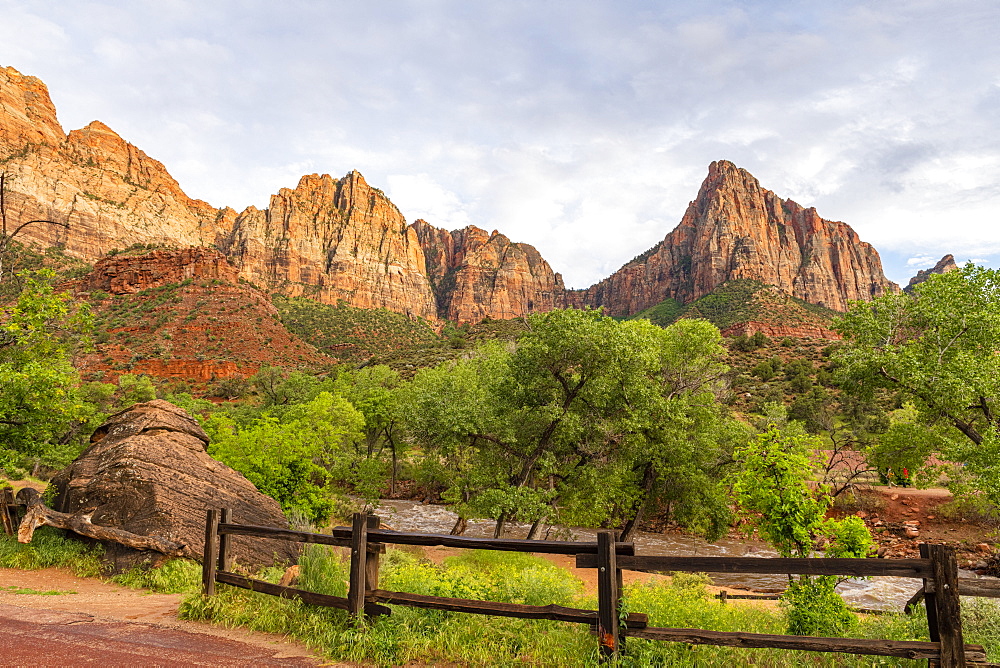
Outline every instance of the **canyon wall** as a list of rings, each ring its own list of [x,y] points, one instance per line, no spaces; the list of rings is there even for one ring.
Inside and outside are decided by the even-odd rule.
[[[830,221],[761,187],[752,175],[726,161],[712,163],[709,174],[678,226],[659,243],[606,279],[585,290],[565,291],[562,279],[532,246],[471,226],[454,232],[419,221],[409,226],[398,209],[355,170],[338,179],[325,174],[304,175],[295,188],[280,188],[265,209],[248,208],[241,213],[187,197],[163,165],[97,121],[66,135],[44,83],[10,68],[0,68],[0,169],[5,175],[8,232],[27,220],[46,219],[60,224],[33,223],[22,230],[17,241],[60,247],[69,255],[94,262],[116,250],[143,243],[175,247],[216,247],[225,254],[238,276],[268,291],[367,308],[385,308],[414,317],[472,322],[487,318],[514,318],[563,306],[602,307],[611,315],[629,316],[671,297],[687,304],[731,279],[749,278],[769,284],[801,299],[843,311],[851,299],[867,299],[899,288],[884,277],[877,252],[844,223]],[[127,271],[111,262],[105,270]]]
[[[508,237],[495,231],[491,234],[474,226],[450,232],[433,226],[422,220],[418,220],[411,226],[419,239],[425,256],[428,276],[434,288],[439,316],[460,323],[480,321],[484,318],[507,319],[550,310],[562,305],[565,291],[561,275],[555,272],[532,245],[512,242]]]
[[[241,276],[252,282],[291,296],[306,296],[332,305],[341,300],[360,308],[384,308],[416,317],[436,320],[435,300],[427,277],[423,253],[415,231],[408,227],[403,216],[381,191],[368,185],[360,173],[353,171],[339,180],[324,174],[303,176],[295,189],[284,188],[271,197],[269,207],[263,210],[251,207],[239,214],[228,232],[220,235],[218,246],[240,268]]]
[[[813,208],[804,208],[761,187],[752,175],[727,161],[713,162],[696,200],[690,203],[679,225],[658,244],[593,287],[568,294],[567,304],[605,308],[610,315],[623,316],[633,314],[671,297],[685,304],[706,294],[728,280],[747,278],[773,285],[800,299],[844,312],[850,300],[867,300],[887,292],[898,292],[898,286],[884,277],[878,252],[869,244],[863,242],[848,224],[822,219]]]

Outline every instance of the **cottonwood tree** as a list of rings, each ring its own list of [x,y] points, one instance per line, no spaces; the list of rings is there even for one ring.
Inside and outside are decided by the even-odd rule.
[[[885,442],[898,449],[907,443],[923,459],[936,448],[953,461],[961,462],[994,504],[1000,502],[1000,311],[1000,272],[969,264],[953,272],[931,276],[909,294],[887,295],[868,303],[857,303],[835,325],[847,341],[836,356],[852,389],[861,399],[872,400],[880,390],[895,393],[897,404],[909,403],[916,412],[920,423],[928,429],[921,439],[901,432],[914,430],[912,421],[899,421]]]
[[[55,274],[48,270],[22,274],[24,284],[14,304],[0,308],[0,440],[0,467],[12,469],[27,457],[38,462],[51,457],[58,459],[58,450],[66,445],[74,424],[87,421],[93,409],[78,393],[79,377],[71,362],[71,357],[76,348],[85,342],[93,320],[85,304],[74,307],[68,294],[55,292],[52,283]]]
[[[667,331],[643,321],[618,322],[595,311],[569,309],[530,316],[528,330],[512,350],[494,343],[467,359],[417,373],[404,404],[407,425],[413,438],[431,455],[431,465],[444,461],[441,473],[449,488],[447,495],[461,514],[494,517],[498,537],[509,518],[533,523],[528,535],[534,537],[542,521],[553,518],[590,523],[621,522],[640,513],[650,497],[712,498],[717,510],[724,508],[709,469],[721,462],[711,436],[722,414],[709,387],[720,382],[724,367],[717,361],[722,352],[717,329],[707,323],[686,323]],[[683,490],[682,472],[692,484]]]
[[[866,557],[874,543],[861,518],[851,517],[840,521],[824,518],[832,500],[825,488],[814,489],[811,483],[816,473],[807,453],[820,445],[815,438],[803,435],[791,435],[773,427],[735,450],[738,466],[733,469],[732,485],[741,514],[782,557],[808,557],[814,550],[818,538],[824,536],[830,540],[827,557]],[[837,577],[799,575],[796,579],[789,575],[789,586],[782,598],[788,609],[788,629],[790,633],[802,635],[835,635],[855,624],[857,620],[835,590]]]

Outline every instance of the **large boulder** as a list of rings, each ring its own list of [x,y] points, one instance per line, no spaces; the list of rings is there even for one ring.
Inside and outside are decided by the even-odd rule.
[[[51,483],[57,494],[52,508],[63,513],[90,513],[93,524],[118,528],[144,536],[157,536],[185,545],[199,556],[203,551],[207,508],[232,508],[234,523],[289,528],[278,502],[258,491],[244,476],[208,455],[206,449],[209,439],[196,420],[176,406],[161,399],[134,405],[110,417],[91,437],[91,445],[68,467],[56,475]],[[295,562],[298,552],[297,544],[283,541],[233,536],[233,553],[238,564],[249,567]],[[148,561],[157,561],[163,556],[106,542],[106,557],[118,569]]]

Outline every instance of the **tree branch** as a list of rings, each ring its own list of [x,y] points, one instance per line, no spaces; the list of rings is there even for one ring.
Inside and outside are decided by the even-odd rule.
[[[57,512],[44,505],[38,492],[30,488],[23,488],[17,495],[18,499],[27,504],[28,508],[18,530],[18,543],[30,543],[37,527],[46,525],[67,530],[98,540],[115,542],[139,550],[153,550],[169,556],[183,557],[198,559],[201,555],[197,554],[187,546],[155,536],[143,536],[116,528],[96,525],[91,522],[91,514],[78,513],[72,514]]]

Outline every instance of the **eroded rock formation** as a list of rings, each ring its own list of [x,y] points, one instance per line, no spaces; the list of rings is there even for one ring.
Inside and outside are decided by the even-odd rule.
[[[727,161],[713,162],[696,200],[691,203],[679,225],[664,240],[603,281],[583,291],[568,294],[567,302],[572,305],[603,306],[610,315],[630,315],[672,297],[685,304],[706,294],[728,280],[746,278],[773,285],[798,298],[836,310],[845,311],[850,300],[866,300],[885,293],[898,291],[898,287],[883,276],[880,258],[872,246],[861,241],[855,231],[844,223],[825,220],[812,208],[804,208],[761,187],[753,176]]]
[[[562,304],[565,291],[561,275],[554,272],[533,246],[514,242],[496,230],[491,234],[474,226],[450,232],[433,226],[422,220],[417,220],[411,227],[417,234],[425,256],[428,276],[434,289],[439,316],[460,323],[477,322],[485,318],[508,319],[551,310]]]
[[[240,213],[187,197],[162,165],[97,121],[65,135],[44,83],[10,68],[0,69],[0,160],[7,175],[7,210],[9,220],[53,219],[70,226],[32,225],[18,239],[46,246],[59,245],[70,255],[94,262],[114,250],[138,244],[161,244],[175,247],[216,245],[224,249],[242,277],[264,287],[294,296],[304,294],[331,304],[341,300],[362,308],[380,307],[434,320],[435,308],[418,241],[395,206],[354,171],[338,181],[327,175],[305,175],[295,189],[281,189],[264,211],[251,207]]]
[[[926,281],[932,274],[943,274],[958,269],[957,265],[952,254],[945,254],[932,268],[924,270],[919,270],[917,274],[911,278],[904,290],[908,292],[912,290],[915,286]]]
[[[402,215],[381,191],[368,185],[360,173],[355,171],[338,180],[325,175],[304,175],[295,189],[283,189],[271,197],[269,208],[262,210],[251,207],[237,216],[231,231],[220,238],[220,247],[240,268],[242,276],[255,283],[275,287],[290,296],[307,295],[322,302],[334,304],[341,300],[360,308],[384,308],[416,317],[436,319],[434,300],[427,277],[423,254],[416,233],[408,227]]]
[[[135,405],[110,417],[91,437],[91,445],[68,467],[55,476],[51,483],[56,491],[54,510],[65,513],[89,513],[94,524],[119,528],[135,534],[158,537],[184,545],[196,555],[203,553],[206,508],[233,508],[233,520],[240,523],[286,528],[288,524],[277,502],[258,491],[245,477],[209,456],[206,451],[208,437],[196,421],[181,409],[162,399]],[[298,551],[293,543],[233,537],[235,560],[246,567],[294,562]],[[157,556],[111,544],[106,555],[120,568]]]
[[[728,280],[750,278],[775,286],[796,297],[842,311],[851,299],[867,299],[899,288],[884,278],[877,253],[846,224],[821,219],[815,210],[778,197],[745,171],[725,161],[716,162],[680,224],[659,244],[588,290],[565,292],[561,278],[531,246],[473,227],[448,233],[421,221],[408,226],[398,209],[356,171],[338,179],[325,175],[304,175],[296,187],[278,190],[265,209],[248,208],[241,213],[187,197],[163,166],[98,121],[66,135],[43,82],[9,68],[0,69],[0,160],[7,175],[7,207],[9,220],[52,219],[70,226],[32,225],[19,240],[63,247],[69,255],[91,261],[134,244],[219,247],[242,278],[270,291],[365,308],[382,308],[431,320],[443,317],[463,322],[520,316],[563,306],[603,306],[611,315],[630,315],[671,298],[687,304]],[[141,275],[121,279],[119,286],[141,285]]]
[[[85,291],[101,290],[113,294],[131,294],[146,289],[189,280],[213,280],[231,284],[238,283],[238,272],[219,251],[209,248],[195,247],[175,250],[157,250],[138,256],[114,256],[102,259],[96,263],[94,270],[80,281],[79,289]]]

